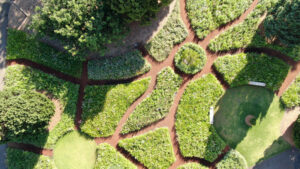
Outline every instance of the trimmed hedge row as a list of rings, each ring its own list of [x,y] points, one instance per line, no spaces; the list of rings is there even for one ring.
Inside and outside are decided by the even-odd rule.
[[[294,125],[293,130],[293,139],[295,143],[296,147],[300,149],[300,115],[299,115],[297,120]]]
[[[283,61],[275,57],[271,57],[265,54],[249,53],[242,53],[235,55],[227,55],[223,57],[218,58],[213,65],[217,71],[221,74],[226,82],[232,87],[240,86],[242,85],[246,85],[251,81],[257,81],[266,83],[266,87],[273,91],[277,91],[280,87],[282,83],[287,75],[290,69],[289,65]]]
[[[175,45],[181,43],[188,36],[188,32],[185,26],[185,25],[181,19],[180,12],[180,7],[179,0],[175,0],[177,1],[171,15],[168,19],[167,23],[164,26],[158,33],[158,34],[153,37],[145,46],[149,53],[155,60],[160,62],[165,60],[169,55],[174,46]]]
[[[176,169],[208,169],[208,167],[206,167],[200,164],[196,163],[189,163],[182,165]]]
[[[153,92],[137,106],[128,119],[124,125],[122,129],[121,133],[124,134],[131,132],[136,131],[153,123],[159,120],[164,118],[168,113],[171,106],[174,100],[175,95],[180,86],[182,82],[182,78],[179,75],[175,74],[173,70],[169,67],[167,67],[160,72],[157,77],[157,83],[155,88]]]
[[[146,167],[149,169],[165,169],[170,167],[175,161],[175,157],[168,128],[160,128],[142,135],[137,136],[135,137],[122,140],[118,143],[119,146],[123,148],[131,154],[134,158],[140,162]]]
[[[245,159],[238,151],[234,150],[230,150],[220,162],[216,165],[217,169],[247,169],[247,163]]]
[[[107,137],[113,135],[114,132],[119,122],[131,104],[144,93],[147,89],[150,82],[150,78],[146,78],[127,84],[112,85],[102,86],[90,86],[86,87],[83,105],[83,109],[81,129],[83,132],[93,137]]]
[[[285,106],[285,107],[290,108],[297,106],[300,106],[300,73],[295,80],[284,93],[281,98],[281,100]]]
[[[202,158],[206,160],[211,162],[215,160],[224,148],[226,144],[225,144],[223,140],[219,137],[214,128],[209,122],[209,111],[211,106],[215,106],[217,102],[221,97],[224,93],[224,90],[216,78],[211,74],[209,74],[197,80],[190,83],[186,89],[181,99],[177,110],[175,126],[180,149],[181,152],[184,157],[195,157]]]
[[[94,60],[89,61],[88,64],[88,75],[89,79],[98,80],[111,80],[126,79],[141,75],[147,72],[151,69],[151,65],[144,59],[142,55],[139,51],[136,50],[121,56],[105,58]]]

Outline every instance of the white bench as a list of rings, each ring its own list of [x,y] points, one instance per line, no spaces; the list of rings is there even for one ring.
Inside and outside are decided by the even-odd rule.
[[[210,115],[210,124],[213,124],[214,118],[214,107],[210,107],[210,113],[209,111]]]
[[[250,80],[249,85],[258,86],[265,87],[266,85],[266,84],[262,82],[257,82],[251,81]]]

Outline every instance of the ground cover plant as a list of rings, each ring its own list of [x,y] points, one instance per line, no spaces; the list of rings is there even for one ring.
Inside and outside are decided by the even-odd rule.
[[[281,102],[282,101],[286,108],[291,108],[296,106],[300,106],[300,76],[299,74],[295,80],[283,94],[281,98]]]
[[[51,68],[66,74],[76,77],[80,77],[82,72],[82,62],[68,59],[69,54],[57,51],[49,46],[45,44],[40,42],[35,38],[31,35],[29,35],[24,32],[12,29],[8,30],[7,54],[6,58],[7,60],[18,59],[26,59]]]
[[[187,74],[195,74],[201,70],[205,66],[206,60],[207,60],[205,51],[199,46],[197,44],[189,43],[181,47],[175,56],[175,64],[178,69]]]
[[[225,156],[217,165],[217,169],[247,169],[247,163],[243,156],[237,151],[235,150],[230,150]]]
[[[98,80],[110,80],[127,79],[141,75],[147,72],[151,69],[151,65],[144,59],[142,55],[139,51],[135,50],[136,51],[132,51],[120,56],[111,57],[94,60],[90,60],[88,63],[88,75],[89,79]]]
[[[236,55],[229,55],[222,57],[218,58],[215,62],[213,66],[222,76],[227,83],[232,87],[240,86],[242,85],[246,85],[251,81],[255,81],[262,82],[266,83],[266,87],[273,91],[275,91],[279,89],[290,69],[289,65],[283,61],[275,57],[271,57],[265,54],[249,53],[241,53]]]
[[[97,146],[97,152],[96,163],[94,168],[96,169],[115,168],[133,169],[137,169],[137,167],[133,164],[121,154],[113,148],[113,147],[106,143],[104,143]]]
[[[153,123],[159,120],[164,118],[168,113],[171,106],[174,100],[176,92],[177,92],[182,82],[182,78],[179,75],[175,74],[173,70],[169,67],[167,67],[160,72],[157,77],[157,82],[155,88],[151,94],[138,105],[129,117],[122,129],[121,133],[124,134],[131,132],[136,131]]]
[[[299,115],[297,120],[294,125],[293,130],[293,139],[297,148],[300,148],[300,115]]]
[[[181,153],[184,157],[196,157],[204,159],[208,161],[213,162],[218,156],[224,148],[225,144],[223,140],[219,137],[214,128],[209,122],[209,111],[211,106],[215,106],[217,102],[223,94],[224,90],[218,81],[212,74],[208,74],[201,78],[190,83],[186,89],[181,99],[177,109],[175,126],[176,130],[176,133]]]
[[[188,32],[182,20],[181,21],[180,11],[180,7],[179,2],[180,1],[176,0],[177,1],[173,10],[170,17],[168,18],[167,22],[163,27],[158,33],[158,34],[153,37],[145,46],[150,55],[157,61],[161,62],[165,60],[169,55],[174,46],[175,45],[181,43],[188,36]]]
[[[131,154],[134,158],[140,162],[146,167],[149,169],[163,169],[168,168],[172,165],[171,164],[175,162],[175,156],[173,150],[168,128],[160,128],[142,135],[137,136],[132,138],[128,138],[120,141],[118,145],[123,148]]]
[[[252,86],[244,86],[242,87],[232,88],[227,90],[225,94],[219,102],[216,108],[216,111],[214,125],[218,133],[226,142],[232,148],[236,150],[244,156],[247,162],[248,166],[252,166],[263,160],[264,160],[291,147],[282,139],[280,131],[281,122],[284,114],[284,111],[280,104],[279,99],[275,94],[265,88]],[[252,123],[252,126],[248,126],[245,121],[245,118],[250,115],[254,116],[255,123]]]
[[[83,105],[83,112],[82,117],[81,130],[92,137],[107,137],[113,135],[114,132],[119,122],[131,104],[144,93],[147,89],[150,82],[150,78],[144,78],[144,79],[133,82],[132,83],[115,85],[97,86],[86,86],[85,93]]]
[[[221,1],[205,0],[187,0],[186,7],[191,24],[195,32],[199,39],[204,39],[210,32],[223,25],[237,18],[245,12],[248,8],[252,2],[251,0],[225,0]]]
[[[206,167],[200,164],[196,163],[188,163],[183,165],[182,165],[177,168],[178,169],[208,169],[208,167]]]

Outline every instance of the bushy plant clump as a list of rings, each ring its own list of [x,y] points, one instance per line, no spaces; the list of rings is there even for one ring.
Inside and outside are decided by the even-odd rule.
[[[249,53],[242,53],[235,55],[228,55],[217,59],[214,64],[215,69],[221,74],[226,82],[232,87],[240,86],[242,85],[246,85],[251,81],[255,81],[262,82],[266,83],[266,87],[273,91],[275,91],[279,89],[281,85],[288,73],[290,69],[289,65],[283,61],[275,57],[271,57],[265,54]]]
[[[139,104],[129,117],[122,129],[121,133],[124,134],[131,132],[136,131],[153,123],[163,118],[167,115],[172,104],[174,100],[176,92],[177,92],[182,82],[182,78],[179,75],[175,74],[173,70],[169,67],[167,67],[160,72],[157,77],[157,83],[155,88],[153,92],[145,99]]]
[[[221,97],[225,93],[222,87],[216,78],[211,74],[209,74],[197,80],[190,83],[187,87],[181,99],[177,110],[175,127],[181,153],[185,157],[195,157],[202,158],[206,160],[211,162],[215,160],[225,147],[224,141],[219,137],[214,128],[209,122],[209,111],[211,106],[215,106],[217,102]]]
[[[181,47],[177,54],[175,56],[175,63],[176,67],[185,73],[190,74],[195,74],[201,70],[205,66],[206,60],[207,60],[205,51],[199,46],[195,44],[191,43],[188,43]]]
[[[284,93],[281,98],[281,100],[285,106],[285,107],[290,108],[297,106],[300,106],[300,76],[299,74],[295,80]]]
[[[247,169],[247,163],[243,156],[237,151],[235,150],[230,150],[225,156],[217,165],[217,169]]]
[[[151,69],[151,65],[144,59],[142,55],[139,51],[135,50],[124,55],[120,56],[105,58],[94,60],[89,61],[88,64],[88,75],[89,79],[98,80],[111,80],[126,79],[134,77],[143,74],[147,72]]]
[[[208,169],[208,167],[206,167],[200,164],[196,163],[189,163],[182,165],[176,169]]]
[[[164,26],[158,33],[158,34],[153,37],[145,46],[150,55],[157,61],[161,62],[165,60],[169,55],[174,46],[175,45],[181,43],[188,36],[188,32],[182,20],[181,21],[180,10],[179,2],[180,1],[176,0],[177,1],[173,11],[172,11],[171,15],[168,19],[166,24]]]
[[[295,143],[296,147],[300,149],[300,115],[299,115],[297,120],[294,125],[293,130],[293,139]]]
[[[190,21],[192,26],[195,31],[198,38],[203,39],[213,30],[239,17],[249,7],[252,2],[251,0],[224,0],[220,1],[220,0],[216,1],[212,0],[187,0],[187,4],[186,7]]]
[[[137,136],[132,138],[125,139],[120,141],[118,145],[123,148],[131,154],[134,158],[140,162],[146,167],[149,169],[164,169],[168,168],[172,165],[171,164],[175,162],[175,157],[172,146],[171,139],[169,133],[168,128],[160,128],[142,135]]]

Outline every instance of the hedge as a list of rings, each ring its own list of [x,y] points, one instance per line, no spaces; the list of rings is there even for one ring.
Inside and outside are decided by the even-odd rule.
[[[199,39],[204,39],[210,32],[223,25],[237,18],[245,12],[247,8],[251,5],[252,1],[250,0],[227,0],[223,1],[203,0],[187,0],[186,8],[192,27],[195,31],[195,32]]]
[[[120,153],[113,148],[113,147],[106,143],[102,143],[104,144],[100,144],[97,148],[97,153],[96,151],[97,156],[95,165],[94,169],[103,169],[112,168],[131,169],[137,169],[137,167],[133,164]]]
[[[175,65],[178,69],[187,74],[195,74],[201,70],[205,65],[207,60],[205,51],[199,46],[197,44],[191,43],[187,43],[179,49],[175,56]]]
[[[111,57],[104,58],[95,60],[90,60],[88,63],[88,75],[89,79],[98,80],[111,80],[126,79],[141,75],[147,72],[151,69],[151,65],[144,59],[142,55],[139,51],[136,50],[121,56]]]
[[[266,83],[266,87],[273,91],[277,91],[285,79],[290,69],[289,65],[283,61],[275,57],[271,57],[265,54],[249,53],[241,53],[236,55],[229,55],[222,57],[218,58],[215,62],[213,66],[222,76],[227,83],[232,87],[240,86],[242,85],[246,85],[251,81],[255,81],[262,82]]]
[[[90,86],[86,87],[83,105],[83,112],[82,117],[81,130],[85,133],[93,137],[107,137],[113,135],[114,132],[119,122],[130,106],[130,105],[146,91],[150,82],[150,78],[146,78],[127,84],[112,85],[102,86]]]
[[[296,147],[300,149],[300,115],[299,115],[297,120],[294,125],[293,130],[293,139],[295,143]]]
[[[281,100],[285,106],[285,107],[290,108],[297,106],[300,106],[300,73],[295,80],[283,94],[281,98]]]
[[[135,137],[122,140],[118,143],[119,146],[123,148],[131,154],[134,158],[140,162],[146,167],[149,169],[165,169],[170,167],[175,161],[175,157],[172,146],[171,139],[169,133],[168,128],[160,128],[142,135],[137,136]]]
[[[32,68],[19,65],[14,65],[6,68],[5,84],[5,89],[9,88],[13,88],[15,90],[23,89],[27,90],[40,91],[46,92],[46,95],[51,95],[55,99],[59,100],[62,106],[63,113],[62,113],[60,122],[56,125],[54,129],[49,132],[46,130],[43,132],[36,135],[29,135],[26,137],[19,138],[12,141],[21,143],[32,144],[38,147],[53,148],[57,140],[65,134],[70,131],[74,130],[74,121],[76,114],[76,107],[79,90],[79,85],[74,84],[57,78],[53,76]]]
[[[57,51],[43,43],[40,42],[32,36],[27,34],[24,32],[12,29],[8,29],[7,50],[7,55],[6,60],[19,59],[26,59],[51,68],[66,74],[76,77],[80,77],[82,72],[82,62],[66,59],[68,58],[68,54]]]
[[[245,159],[238,151],[234,150],[230,150],[220,162],[216,165],[217,169],[246,169],[248,168],[247,163]]]
[[[176,169],[208,169],[208,167],[202,165],[197,163],[189,163],[182,165]]]
[[[188,85],[181,99],[177,109],[175,127],[180,150],[182,155],[185,157],[196,157],[204,159],[208,161],[213,162],[218,156],[222,151],[226,145],[223,140],[219,137],[214,128],[209,122],[209,113],[210,107],[215,106],[217,102],[221,97],[225,93],[222,87],[216,78],[212,74],[208,74],[199,79],[192,82]]]
[[[145,99],[139,104],[129,117],[122,129],[121,133],[124,134],[131,132],[136,131],[153,123],[164,118],[169,112],[170,107],[171,107],[175,97],[177,91],[182,82],[182,78],[179,75],[175,74],[173,70],[169,67],[167,67],[160,72],[157,77],[157,81],[156,86],[152,93]]]
[[[174,9],[171,14],[167,21],[167,22],[163,27],[145,46],[150,55],[157,61],[161,62],[165,60],[169,55],[174,46],[175,45],[180,43],[184,41],[184,39],[188,36],[188,32],[185,26],[185,25],[181,19],[180,11],[180,7],[179,0],[175,0],[177,1],[175,5]]]

